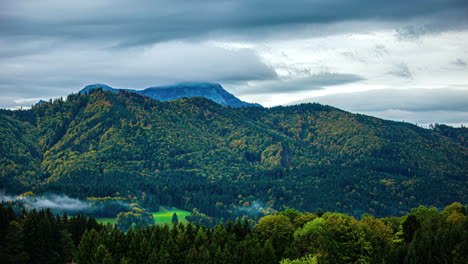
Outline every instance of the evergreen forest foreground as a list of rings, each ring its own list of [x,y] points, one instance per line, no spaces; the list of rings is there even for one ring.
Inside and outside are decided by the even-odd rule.
[[[9,204],[0,204],[0,258],[3,263],[94,263],[139,263],[276,263],[287,264],[318,263],[468,263],[468,218],[465,205],[454,203],[441,210],[422,206],[412,209],[410,214],[399,217],[376,218],[370,215],[364,215],[358,220],[346,214],[319,211],[314,213],[302,212],[290,209],[263,217],[257,222],[247,219],[231,221],[211,227],[186,223],[178,223],[132,227],[124,232],[114,225],[109,224],[105,225],[99,224],[93,217],[60,215],[55,215],[49,210],[23,210],[18,215]]]

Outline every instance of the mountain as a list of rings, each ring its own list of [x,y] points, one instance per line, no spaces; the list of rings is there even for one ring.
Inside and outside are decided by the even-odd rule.
[[[116,89],[104,84],[91,84],[93,85],[88,85],[83,88],[79,93],[80,94],[88,94],[94,89],[101,89],[104,91],[108,91],[112,92],[117,93],[121,90],[129,91],[132,92],[136,92],[136,90],[128,89]]]
[[[45,101],[43,100],[40,100],[37,104],[37,105],[41,105],[48,102]]]
[[[88,85],[79,92],[81,94],[87,94],[93,89],[100,88],[105,91],[117,92],[121,90],[129,91],[143,95],[159,101],[171,101],[176,99],[194,97],[201,97],[209,99],[223,106],[240,107],[260,107],[262,105],[243,102],[225,90],[220,84],[210,83],[182,83],[174,85],[151,87],[143,90],[123,89],[116,89],[104,84],[98,84]]]
[[[464,142],[465,128],[455,131],[444,129],[425,129],[406,123],[389,121],[363,115],[354,114],[329,106],[310,104],[274,108],[251,107],[236,108],[224,107],[204,98],[196,97],[163,102],[129,91],[112,92],[97,89],[81,95],[72,94],[65,100],[58,99],[49,103],[35,106],[28,110],[0,110],[0,188],[8,193],[32,191],[36,193],[58,193],[80,198],[114,196],[139,197],[149,207],[169,205],[188,210],[196,209],[216,218],[232,218],[265,210],[291,208],[314,211],[318,208],[329,211],[337,211],[359,216],[364,213],[380,216],[403,214],[420,205],[443,207],[456,201],[466,204],[468,200],[467,172],[468,150]]]

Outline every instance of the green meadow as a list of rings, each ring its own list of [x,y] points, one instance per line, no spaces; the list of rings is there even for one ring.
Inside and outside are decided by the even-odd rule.
[[[162,225],[167,224],[171,224],[172,222],[172,217],[175,212],[177,214],[179,223],[185,223],[189,222],[185,219],[185,217],[190,215],[190,212],[186,211],[178,210],[172,210],[174,211],[156,212],[152,213],[153,217],[154,218],[156,223]]]
[[[160,211],[152,213],[154,220],[155,218],[155,223],[159,225],[170,224],[172,223],[172,217],[175,212],[177,214],[179,223],[185,223],[189,222],[185,219],[185,217],[190,215],[190,212],[181,210],[177,210],[176,208],[168,208],[162,207],[161,206]],[[116,220],[116,218],[96,218],[96,219],[99,223],[104,224],[110,223],[111,224],[115,224]]]
[[[114,223],[115,225],[116,219],[117,218],[96,218],[97,222],[101,224],[105,224],[109,223],[113,225]]]

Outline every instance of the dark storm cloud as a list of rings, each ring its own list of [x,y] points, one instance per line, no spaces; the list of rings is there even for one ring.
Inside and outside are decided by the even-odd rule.
[[[460,18],[465,19],[468,12],[468,2],[460,0],[442,1],[438,0],[388,1],[363,0],[359,1],[337,0],[293,0],[289,1],[255,0],[226,1],[214,0],[188,1],[175,0],[167,1],[130,1],[124,0],[108,1],[68,1],[58,0],[38,1],[29,0],[25,1],[3,1],[0,13],[0,31],[2,36],[43,37],[61,38],[71,40],[111,40],[116,45],[128,46],[172,40],[206,36],[207,34],[223,32],[237,33],[249,35],[259,30],[289,25],[322,24],[349,21],[370,20],[393,21],[407,21],[421,17],[432,17],[443,24],[451,21],[460,25]],[[421,34],[422,29],[409,27],[401,30],[404,36]]]
[[[253,85],[247,89],[239,91],[239,94],[250,94],[273,93],[289,93],[323,89],[324,87],[347,84],[361,81],[366,79],[361,76],[353,74],[332,73],[328,72],[321,72],[323,73],[313,74],[307,77],[291,79],[280,79],[272,81],[264,81]]]

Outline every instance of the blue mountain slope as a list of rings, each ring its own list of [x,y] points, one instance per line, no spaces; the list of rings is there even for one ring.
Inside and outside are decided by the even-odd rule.
[[[137,92],[136,90],[126,89],[119,89],[113,88],[107,85],[103,84],[91,84],[93,85],[88,85],[82,89],[79,93],[80,94],[86,94],[90,92],[93,89],[101,88],[104,91],[109,91],[117,93],[120,90],[124,90],[133,92]]]
[[[228,92],[219,84],[211,83],[181,83],[175,85],[150,87],[143,90],[124,89],[124,90],[137,93],[160,101],[170,101],[186,97],[204,97],[224,106],[239,107],[262,107],[258,104],[244,102]],[[104,84],[95,84],[91,85],[88,85],[79,92],[81,94],[89,93],[92,89],[101,88],[105,91],[117,92],[123,89],[116,89]]]

